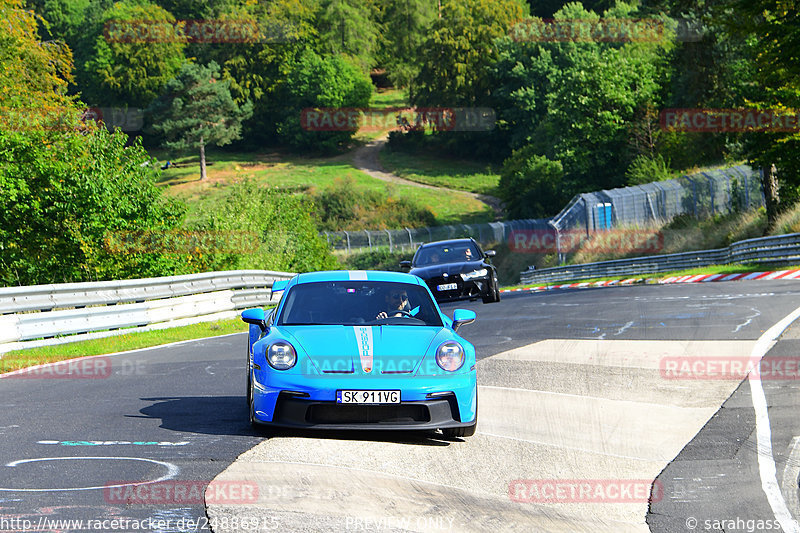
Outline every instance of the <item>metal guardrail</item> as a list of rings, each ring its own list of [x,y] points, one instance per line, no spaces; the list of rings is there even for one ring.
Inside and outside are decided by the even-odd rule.
[[[521,283],[544,283],[617,276],[633,276],[731,263],[764,263],[781,264],[800,263],[800,233],[751,239],[736,242],[725,248],[711,250],[659,255],[556,267],[536,270],[530,267],[521,273]]]
[[[240,271],[216,272],[156,278],[0,288],[0,352],[15,348],[23,341],[73,334],[80,334],[123,328],[147,326],[185,320],[200,322],[211,317],[221,317],[223,313],[273,302],[271,288],[274,281],[292,277],[294,273],[248,270]],[[56,344],[65,340],[80,340],[76,337],[62,337],[42,344]],[[120,333],[110,330],[109,335]]]

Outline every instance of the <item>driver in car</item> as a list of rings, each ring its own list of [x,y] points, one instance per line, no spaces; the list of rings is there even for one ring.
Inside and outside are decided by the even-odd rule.
[[[390,317],[401,317],[405,315],[407,316],[411,309],[408,299],[408,296],[405,290],[392,290],[385,295],[386,301],[386,309],[389,311],[382,311],[377,314],[376,319],[382,319]]]

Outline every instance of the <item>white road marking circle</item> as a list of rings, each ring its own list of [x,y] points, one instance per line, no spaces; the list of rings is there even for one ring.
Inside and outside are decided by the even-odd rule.
[[[179,469],[176,465],[166,462],[143,458],[129,457],[51,457],[47,458],[42,458],[26,459],[15,461],[8,463],[4,466],[12,468],[23,464],[46,461],[75,460],[123,460],[147,462],[156,464],[167,468],[167,473],[163,476],[153,480],[140,482],[98,486],[82,487],[52,488],[6,488],[0,487],[0,492],[49,492],[72,491],[100,490],[109,488],[113,488],[129,486],[134,486],[157,483],[171,479],[177,476]]]

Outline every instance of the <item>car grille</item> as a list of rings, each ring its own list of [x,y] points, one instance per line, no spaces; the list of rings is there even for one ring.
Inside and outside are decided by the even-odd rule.
[[[327,404],[315,404],[310,406],[306,414],[306,421],[315,424],[346,424],[369,423],[404,424],[430,421],[429,409],[423,405],[404,404],[394,405],[349,405]]]

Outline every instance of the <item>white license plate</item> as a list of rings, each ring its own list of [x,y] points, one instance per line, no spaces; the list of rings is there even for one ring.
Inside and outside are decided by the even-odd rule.
[[[448,284],[442,284],[437,286],[437,290],[440,291],[454,290],[457,289],[457,283],[452,283]]]
[[[337,403],[360,404],[395,404],[400,403],[400,390],[341,390],[337,392]]]

